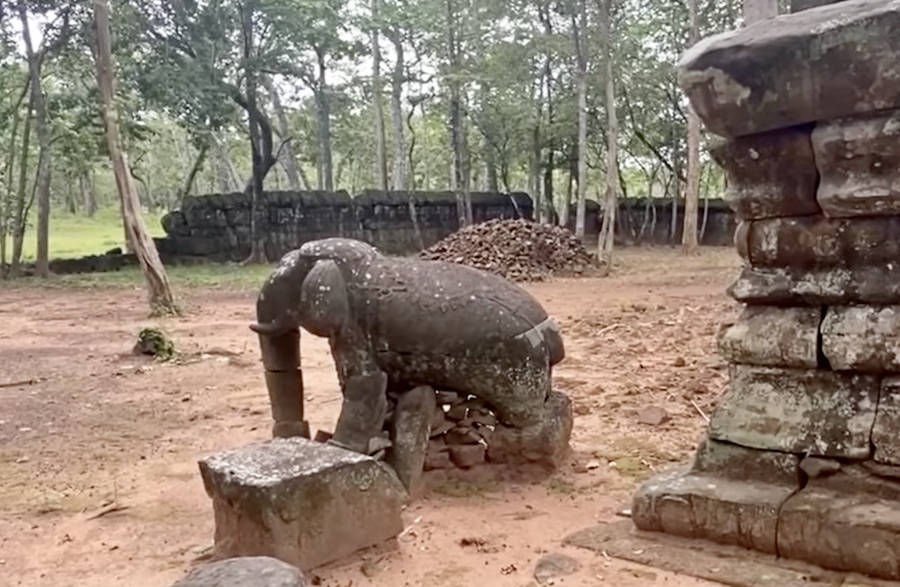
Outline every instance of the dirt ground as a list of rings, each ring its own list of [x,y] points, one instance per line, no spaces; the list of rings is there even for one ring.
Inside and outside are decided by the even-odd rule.
[[[186,358],[181,364],[157,364],[129,353],[140,327],[159,324],[147,318],[143,292],[137,289],[0,289],[0,540],[0,583],[7,585],[167,587],[209,552],[213,531],[211,505],[200,480],[196,461],[211,452],[269,437],[270,416],[255,336],[248,328],[254,313],[254,290],[187,289],[182,293],[188,316],[163,322]],[[315,572],[323,586],[344,587],[367,585],[453,587],[478,583],[492,587],[530,586],[536,560],[547,551],[568,554],[582,562],[581,571],[556,581],[556,585],[664,585],[683,587],[711,584],[560,546],[564,536],[595,523],[616,519],[616,512],[627,505],[637,483],[663,466],[688,459],[706,424],[701,413],[709,413],[726,384],[726,371],[714,348],[716,325],[737,307],[724,293],[739,261],[730,249],[707,249],[697,258],[683,259],[673,250],[627,250],[615,275],[606,279],[563,280],[526,286],[562,325],[569,354],[558,370],[556,386],[572,396],[577,411],[570,462],[554,478],[538,483],[499,487],[449,483],[408,508],[404,515],[407,528],[396,550],[361,554]],[[305,335],[302,348],[310,419],[314,429],[333,427],[341,399],[326,341]],[[651,405],[665,410],[670,419],[658,425],[644,423],[641,411]]]

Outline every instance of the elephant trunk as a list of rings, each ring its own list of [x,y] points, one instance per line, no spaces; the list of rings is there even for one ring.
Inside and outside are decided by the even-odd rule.
[[[258,334],[263,365],[265,370],[265,381],[268,392],[274,423],[272,433],[273,437],[310,437],[309,425],[304,419],[304,393],[300,354],[300,329],[290,315],[284,313],[279,316],[272,314],[272,300],[260,298],[257,309],[257,323],[249,327]]]

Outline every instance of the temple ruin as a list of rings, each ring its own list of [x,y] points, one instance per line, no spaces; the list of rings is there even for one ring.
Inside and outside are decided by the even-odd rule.
[[[685,54],[679,65],[679,81],[707,129],[721,137],[711,154],[729,175],[731,204],[740,220],[734,243],[745,265],[728,293],[745,307],[737,321],[723,325],[719,337],[720,350],[730,365],[730,385],[712,416],[706,436],[689,467],[660,475],[646,482],[634,496],[632,518],[638,529],[735,545],[840,571],[854,571],[885,579],[900,579],[900,325],[900,141],[900,2],[893,0],[848,0],[805,10],[703,40]]]

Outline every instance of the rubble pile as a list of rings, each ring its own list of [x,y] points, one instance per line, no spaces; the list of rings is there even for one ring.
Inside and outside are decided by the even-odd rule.
[[[581,275],[595,264],[594,258],[570,231],[561,227],[537,223],[525,220],[495,219],[463,228],[420,253],[422,259],[446,261],[465,265],[494,273],[512,281],[542,281],[552,276],[570,276]]]

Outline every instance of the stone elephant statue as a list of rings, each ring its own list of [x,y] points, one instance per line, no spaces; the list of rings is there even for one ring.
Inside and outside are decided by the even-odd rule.
[[[551,386],[551,368],[565,357],[564,345],[556,324],[537,301],[523,289],[497,275],[457,264],[383,255],[366,243],[345,238],[328,238],[307,243],[284,256],[258,295],[256,324],[250,327],[258,334],[275,425],[273,436],[309,436],[308,425],[304,422],[299,328],[328,339],[345,399],[332,442],[365,453],[370,440],[381,432],[387,406],[386,391],[404,392],[420,385],[475,395],[493,406],[501,423],[522,429],[539,423]]]

